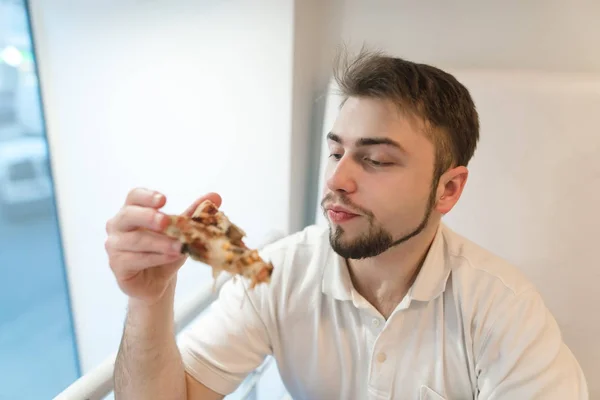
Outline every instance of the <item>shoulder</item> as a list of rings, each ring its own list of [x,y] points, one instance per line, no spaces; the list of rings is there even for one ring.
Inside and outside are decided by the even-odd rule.
[[[474,242],[444,227],[443,231],[445,246],[445,259],[450,268],[451,291],[446,295],[451,295],[464,318],[465,326],[477,347],[482,346],[492,331],[500,325],[516,328],[522,324],[524,318],[531,313],[548,316],[550,313],[536,287],[521,270],[509,261],[480,246]],[[538,323],[542,322],[530,318],[529,325]]]
[[[465,287],[460,287],[464,293],[474,295],[487,293],[492,294],[498,294],[502,293],[507,296],[515,296],[522,292],[535,290],[534,285],[522,271],[509,261],[475,243],[475,242],[455,232],[445,225],[442,230],[445,246],[445,259],[451,270],[454,284],[460,284],[469,285]]]

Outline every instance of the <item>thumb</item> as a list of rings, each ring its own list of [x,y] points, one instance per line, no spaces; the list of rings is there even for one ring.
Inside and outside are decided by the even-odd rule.
[[[192,205],[187,208],[183,215],[187,216],[191,216],[199,205],[205,200],[209,200],[214,203],[216,207],[220,207],[222,202],[222,199],[220,195],[216,193],[212,192],[211,192],[202,196],[195,201]]]

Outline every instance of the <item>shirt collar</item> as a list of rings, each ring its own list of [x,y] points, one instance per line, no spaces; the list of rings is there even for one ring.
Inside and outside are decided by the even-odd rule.
[[[444,233],[447,228],[441,222],[419,273],[408,293],[410,300],[425,301],[429,301],[437,297],[444,292],[450,271],[450,267],[446,261],[445,252],[445,242]],[[343,258],[338,255],[329,247],[328,255],[322,279],[322,292],[339,300],[352,300],[353,287],[346,262]]]
[[[450,272],[450,266],[446,257],[446,245],[445,234],[447,229],[443,223],[440,223],[437,232],[431,245],[421,269],[414,282],[410,292],[411,298],[418,301],[429,301],[434,299],[444,292]]]
[[[329,246],[328,253],[328,257],[323,274],[322,285],[322,292],[338,300],[352,300],[353,285],[350,276],[345,259],[336,253]]]

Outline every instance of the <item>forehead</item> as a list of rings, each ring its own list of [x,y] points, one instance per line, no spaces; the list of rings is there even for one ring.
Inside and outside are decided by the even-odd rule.
[[[361,138],[378,137],[388,138],[398,142],[408,149],[425,145],[429,142],[424,133],[425,125],[421,119],[407,112],[403,112],[392,101],[365,97],[350,97],[344,103],[331,130],[343,140],[345,145]]]

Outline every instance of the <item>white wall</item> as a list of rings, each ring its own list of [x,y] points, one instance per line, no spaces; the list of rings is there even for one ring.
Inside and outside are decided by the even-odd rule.
[[[167,212],[179,212],[200,195],[208,191],[219,191],[224,197],[223,210],[247,231],[250,246],[273,229],[288,232],[290,216],[290,120],[291,116],[293,1],[283,0],[209,2],[205,1],[99,2],[35,1],[31,2],[34,32],[40,61],[41,78],[66,260],[83,372],[88,371],[116,349],[120,338],[126,303],[113,280],[103,247],[105,221],[118,211],[129,188],[145,186],[163,191],[168,197]],[[209,269],[197,263],[184,266],[179,280],[178,302],[209,280]]]
[[[600,201],[600,137],[598,133],[600,102],[600,53],[597,46],[600,41],[600,2],[586,2],[578,5],[566,1],[500,2],[496,3],[471,1],[447,2],[442,1],[418,2],[382,0],[374,4],[358,0],[346,0],[342,15],[342,33],[340,39],[354,49],[365,44],[414,61],[434,64],[455,74],[472,92],[482,120],[480,145],[470,166],[471,175],[460,204],[444,219],[452,228],[511,261],[521,268],[540,289],[549,307],[558,320],[566,341],[580,362],[588,380],[592,398],[600,397],[600,347],[596,344],[600,333],[600,322],[596,308],[600,301],[596,283],[600,278],[600,265],[594,253],[600,219],[595,211]],[[339,99],[330,96],[322,134],[329,130],[335,118]],[[317,209],[316,220],[322,224],[325,220]],[[321,165],[327,160],[325,148],[321,155]]]
[[[315,191],[315,183],[319,178],[319,160],[324,112],[331,70],[331,64],[340,33],[342,0],[302,0],[295,1],[294,14],[293,63],[293,85],[291,134],[291,150],[293,155],[290,173],[290,179],[295,182],[290,193],[290,208],[301,212],[293,214],[290,223],[292,230],[298,230],[313,222]]]
[[[600,2],[585,0],[515,0],[497,1],[457,0],[453,1],[435,0],[424,1],[402,0],[380,0],[373,2],[358,0],[345,0],[343,15],[342,39],[355,47],[365,42],[419,62],[442,64],[445,68],[468,69],[523,69],[543,71],[584,72],[600,72],[600,52],[597,47],[600,42]]]

